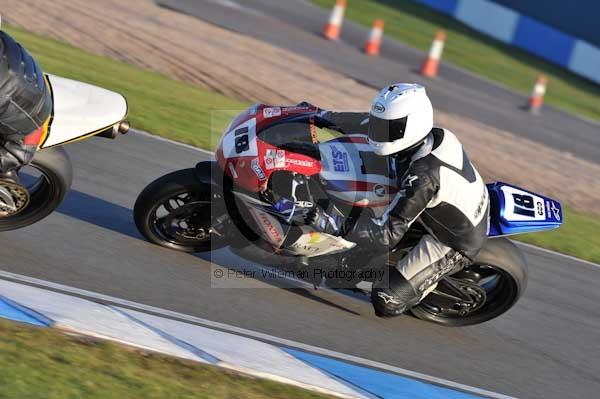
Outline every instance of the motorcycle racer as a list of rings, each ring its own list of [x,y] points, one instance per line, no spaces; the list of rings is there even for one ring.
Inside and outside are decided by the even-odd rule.
[[[397,179],[397,192],[380,218],[359,218],[356,222],[348,216],[344,220],[317,205],[297,217],[296,223],[308,225],[317,231],[342,237],[369,251],[361,262],[366,262],[375,267],[386,263],[386,257],[397,245],[414,222],[418,221],[427,232],[405,257],[389,270],[388,278],[375,282],[371,294],[376,314],[384,317],[397,316],[416,305],[435,287],[442,277],[460,270],[471,263],[486,241],[488,228],[489,196],[483,180],[469,160],[461,143],[451,131],[433,126],[433,109],[424,87],[416,84],[395,84],[383,89],[376,98],[369,113],[351,113],[324,111],[316,122],[319,127],[326,125],[345,134],[368,130],[368,142],[375,155],[387,157]]]
[[[432,106],[424,87],[416,84],[401,84],[392,85],[381,90],[373,103],[369,119],[369,143],[377,155],[391,157],[398,170],[405,170],[398,182],[399,191],[380,218],[358,223],[345,239],[371,244],[375,243],[387,251],[396,245],[414,222],[419,221],[429,233],[423,236],[415,247],[394,267],[390,268],[389,282],[374,285],[371,296],[376,315],[384,317],[397,316],[416,305],[432,290],[443,276],[460,270],[471,262],[483,246],[487,237],[489,204],[487,189],[481,177],[469,160],[462,145],[455,135],[446,129],[433,127],[433,113]]]
[[[469,160],[461,143],[451,131],[433,126],[433,109],[424,87],[416,84],[396,84],[385,88],[378,94],[369,113],[355,113],[324,111],[316,121],[318,127],[327,126],[344,134],[368,130],[368,142],[375,155],[389,158],[389,164],[398,178],[397,183],[398,190],[380,218],[341,218],[316,204],[299,215],[294,222],[300,225],[307,225],[317,231],[343,237],[358,244],[358,248],[368,249],[365,259],[359,261],[376,267],[385,264],[389,253],[397,245],[414,222],[418,221],[427,232],[405,257],[389,270],[388,278],[375,282],[370,297],[377,315],[384,317],[397,316],[416,305],[436,287],[438,281],[446,275],[455,273],[471,263],[486,241],[488,226],[489,199],[487,189],[481,177]],[[301,264],[308,265],[308,260],[304,259]]]

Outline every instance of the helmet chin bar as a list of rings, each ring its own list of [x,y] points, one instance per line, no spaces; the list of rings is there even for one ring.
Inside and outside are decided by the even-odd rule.
[[[391,156],[399,158],[404,158],[409,157],[413,155],[418,152],[427,141],[431,134],[431,130],[424,138],[416,143],[405,149],[404,149],[384,155],[382,156]]]
[[[416,143],[416,144],[394,154],[396,156],[403,156],[403,157],[407,156],[411,156],[415,154],[421,147],[421,146],[425,144],[427,137],[426,137],[421,141]]]

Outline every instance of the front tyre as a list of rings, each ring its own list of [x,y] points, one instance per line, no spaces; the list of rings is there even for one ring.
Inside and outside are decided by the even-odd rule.
[[[204,252],[214,250],[227,245],[225,232],[228,219],[225,213],[216,211],[219,207],[218,197],[214,203],[215,198],[210,185],[202,183],[198,180],[194,169],[184,169],[163,176],[149,184],[139,195],[134,206],[134,218],[137,228],[144,237],[151,242],[164,247],[185,252]]]
[[[488,321],[504,313],[516,303],[523,293],[527,284],[527,272],[525,259],[519,248],[506,238],[496,238],[488,240],[472,265],[453,275],[443,279],[438,283],[438,287],[410,311],[417,318],[446,326],[464,326],[478,324]]]
[[[20,182],[29,192],[29,201],[25,208],[14,214],[0,217],[0,231],[7,231],[22,228],[34,224],[47,216],[57,208],[65,197],[70,188],[72,180],[72,166],[66,151],[60,147],[54,147],[37,151],[31,162],[19,171]]]

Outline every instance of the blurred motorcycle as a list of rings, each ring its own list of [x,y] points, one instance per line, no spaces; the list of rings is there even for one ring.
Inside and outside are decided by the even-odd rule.
[[[60,204],[69,190],[72,180],[72,165],[68,155],[62,146],[69,143],[86,139],[92,136],[111,138],[115,138],[118,133],[126,133],[130,126],[125,119],[127,115],[127,104],[125,98],[119,94],[89,84],[52,75],[46,75],[46,81],[51,90],[53,101],[52,115],[44,137],[39,137],[38,149],[30,163],[21,169],[18,174],[18,182],[3,178],[0,184],[0,231],[7,231],[25,227],[37,222],[52,213]]]

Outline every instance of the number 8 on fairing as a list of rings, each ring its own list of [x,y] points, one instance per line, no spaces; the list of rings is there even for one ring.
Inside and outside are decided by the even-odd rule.
[[[515,206],[514,207],[514,213],[517,214],[530,217],[535,217],[534,205],[534,201],[532,196],[513,193],[512,194]]]
[[[235,132],[235,150],[237,154],[247,151],[249,148],[249,141],[248,136],[247,134],[249,130],[247,126],[239,129],[238,128]]]

